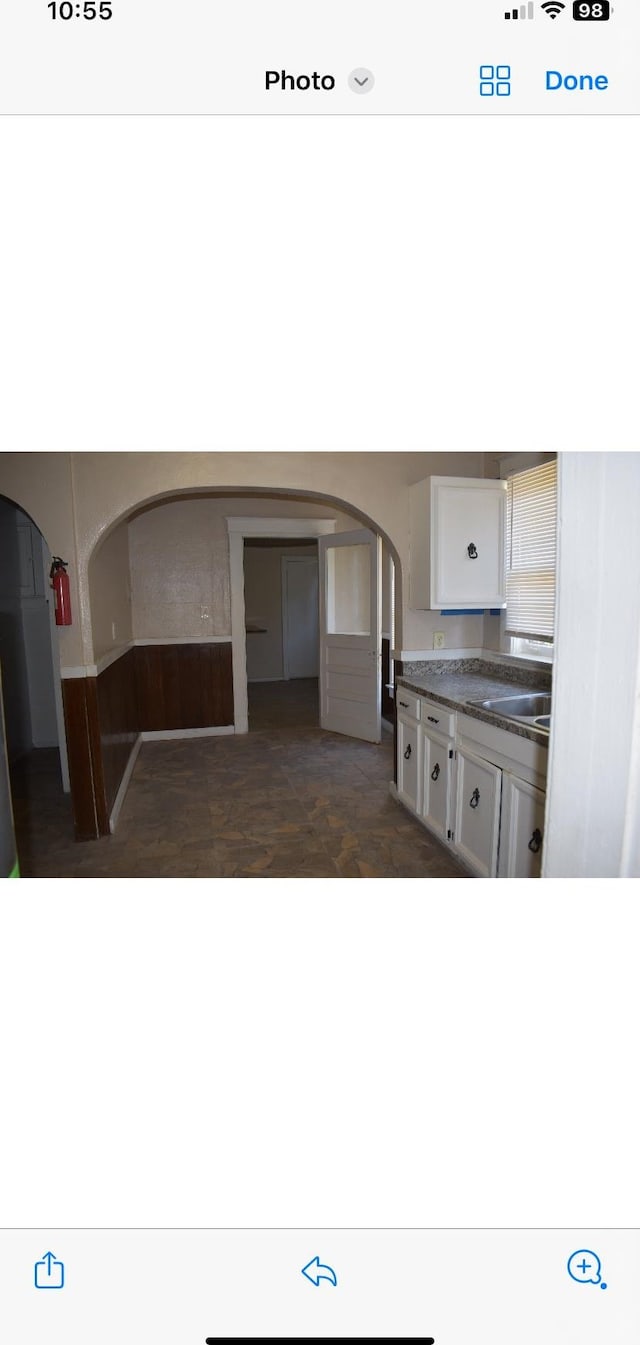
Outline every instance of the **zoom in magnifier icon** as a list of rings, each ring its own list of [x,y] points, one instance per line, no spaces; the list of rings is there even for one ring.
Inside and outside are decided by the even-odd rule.
[[[596,1253],[587,1249],[578,1249],[570,1257],[566,1266],[569,1274],[577,1283],[599,1285],[601,1289],[607,1289],[607,1284],[601,1279],[601,1262]]]

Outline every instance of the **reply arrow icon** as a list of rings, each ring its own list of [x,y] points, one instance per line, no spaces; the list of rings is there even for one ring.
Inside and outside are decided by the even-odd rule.
[[[321,1263],[317,1255],[302,1269],[301,1273],[313,1284],[318,1287],[321,1279],[327,1280],[335,1287],[337,1284],[337,1278],[335,1272],[332,1267]]]

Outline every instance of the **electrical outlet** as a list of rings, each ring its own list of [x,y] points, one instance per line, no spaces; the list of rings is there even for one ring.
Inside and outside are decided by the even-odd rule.
[[[434,650],[441,649],[445,648],[445,636],[444,632],[434,632],[433,637],[433,646]]]
[[[206,605],[201,605],[200,614],[202,620],[208,620],[210,617],[210,608]]]

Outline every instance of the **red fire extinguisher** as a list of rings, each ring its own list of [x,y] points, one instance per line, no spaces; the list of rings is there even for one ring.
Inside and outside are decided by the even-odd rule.
[[[55,623],[60,626],[67,626],[72,624],[69,578],[65,568],[68,563],[54,555],[50,572],[51,586],[54,592],[55,606]]]

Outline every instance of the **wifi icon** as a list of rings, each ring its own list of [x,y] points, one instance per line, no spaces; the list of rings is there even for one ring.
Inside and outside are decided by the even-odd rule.
[[[564,9],[566,6],[558,0],[546,0],[546,2],[541,4],[542,10],[551,18],[555,20]]]

